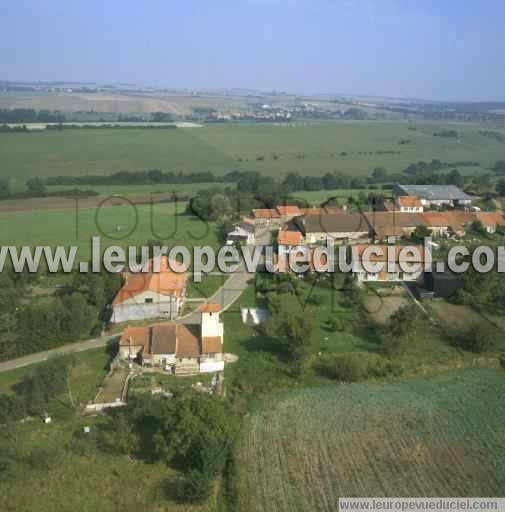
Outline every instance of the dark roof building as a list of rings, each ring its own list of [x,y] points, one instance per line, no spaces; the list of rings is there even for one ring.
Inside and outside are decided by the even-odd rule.
[[[417,196],[423,203],[440,202],[444,203],[461,202],[471,202],[472,198],[457,187],[453,185],[404,185],[396,184],[393,188],[393,193],[397,196]]]
[[[295,222],[304,234],[311,233],[339,233],[362,232],[369,232],[369,227],[368,222],[364,216],[358,213],[353,214],[338,213],[334,214],[308,215],[296,219]]]

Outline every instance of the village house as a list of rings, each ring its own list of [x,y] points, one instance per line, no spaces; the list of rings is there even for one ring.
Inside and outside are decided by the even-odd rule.
[[[246,217],[243,222],[234,226],[234,230],[227,234],[227,243],[231,245],[232,244],[236,243],[248,245],[254,245],[255,241],[255,228],[254,221]]]
[[[282,220],[280,215],[276,209],[252,209],[252,217],[254,221],[255,228],[257,232],[280,227],[282,223]]]
[[[375,212],[367,212],[364,214],[371,230],[371,237],[376,241],[384,241],[391,237],[410,237],[415,230],[417,226],[423,226],[425,222],[421,214],[417,213],[395,212]]]
[[[370,227],[366,219],[360,213],[349,214],[341,213],[335,214],[307,215],[294,219],[295,223],[302,233],[306,244],[310,245],[317,244],[322,244],[326,242],[330,239],[336,242],[346,243],[348,242],[367,241],[369,238]]]
[[[303,244],[303,238],[302,234],[299,230],[279,229],[277,239],[279,250],[283,250],[288,251],[295,247],[299,246]]]
[[[474,221],[476,217],[473,213],[459,210],[460,211],[452,210],[453,211],[431,212],[425,212],[421,214],[426,226],[430,231],[432,235],[449,237],[453,236],[457,237],[461,237],[465,235],[465,227]]]
[[[286,222],[296,217],[303,215],[303,213],[298,206],[288,205],[283,206],[281,205],[276,207],[276,209],[281,218],[281,221],[285,223]]]
[[[457,187],[453,185],[404,185],[396,184],[393,188],[393,193],[396,197],[413,196],[419,198],[423,207],[436,207],[438,208],[446,206],[451,207],[467,207],[471,206],[472,198],[466,194]]]
[[[223,344],[224,329],[220,317],[220,308],[218,304],[206,303],[201,308],[201,319],[200,324],[184,324],[168,323],[139,327],[129,327],[123,332],[119,345],[119,355],[123,360],[134,361],[143,366],[158,368],[176,375],[187,375],[222,371],[224,369]]]
[[[364,282],[412,282],[421,281],[424,273],[423,265],[424,261],[424,250],[423,246],[380,245],[360,244],[352,248],[352,270],[353,276],[359,283]],[[363,263],[364,261],[371,264],[382,263],[383,267],[380,271],[374,272],[367,271],[364,267]],[[365,255],[365,250],[370,247],[382,251],[382,255],[370,254]],[[410,271],[406,271],[400,267],[400,262],[404,262],[413,267],[418,266]],[[415,247],[415,252],[409,251],[406,247]]]
[[[477,220],[481,222],[484,228],[488,233],[492,234],[496,232],[497,228],[501,226],[505,226],[505,219],[503,213],[499,212],[479,212],[474,214]]]
[[[177,317],[184,303],[187,283],[187,274],[177,262],[171,260],[170,265],[166,256],[161,256],[155,260],[149,259],[143,266],[140,272],[133,273],[129,272],[122,275],[123,285],[113,300],[111,322],[116,323],[127,321],[161,317],[172,319]],[[159,266],[159,272],[156,271]]]
[[[401,212],[416,213],[423,212],[423,205],[420,199],[417,196],[414,195],[410,196],[397,196],[394,201],[395,209]]]

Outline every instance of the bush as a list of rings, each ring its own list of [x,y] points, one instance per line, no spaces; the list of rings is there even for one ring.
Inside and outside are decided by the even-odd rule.
[[[192,470],[182,479],[178,483],[175,489],[175,492],[177,500],[184,503],[201,503],[208,499],[212,493],[213,483],[213,478],[204,472],[197,470]]]
[[[479,324],[474,324],[464,329],[455,329],[451,334],[452,340],[455,345],[465,350],[476,353],[489,352],[495,350],[498,346],[498,342],[502,337],[501,333],[493,326],[488,323],[477,323]]]
[[[317,370],[324,375],[330,378],[343,382],[356,382],[375,377],[384,377],[390,374],[397,375],[401,373],[401,369],[390,360],[375,354],[363,352],[354,352],[356,353],[336,354],[330,354],[320,359]]]
[[[324,298],[320,295],[310,294],[307,298],[307,303],[313,305],[317,306],[321,305],[324,301]]]
[[[327,321],[326,324],[327,329],[332,332],[341,331],[343,331],[345,327],[343,322],[341,318],[330,316]]]

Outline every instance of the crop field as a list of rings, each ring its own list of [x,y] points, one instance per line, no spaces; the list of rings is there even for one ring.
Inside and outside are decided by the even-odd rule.
[[[207,170],[222,173],[235,169],[257,170],[268,175],[281,176],[290,171],[316,176],[329,171],[339,171],[352,175],[368,175],[374,167],[381,166],[392,172],[402,170],[412,162],[436,158],[446,162],[469,160],[480,162],[482,168],[489,168],[499,159],[505,158],[505,144],[496,140],[479,134],[480,125],[474,124],[417,123],[413,126],[403,122],[341,122],[274,124],[247,123],[241,124],[210,124],[198,129],[155,130],[138,128],[118,129],[91,129],[52,131],[32,133],[0,133],[0,160],[2,164],[1,176],[21,181],[34,176],[108,174],[121,170],[134,170],[159,168],[165,171],[198,171]],[[457,130],[459,138],[445,138],[432,135],[437,131],[448,128]]]
[[[145,245],[149,239],[161,240],[170,247],[182,245],[190,249],[196,245],[210,245],[217,249],[218,244],[215,232],[215,226],[211,223],[206,223],[192,216],[184,215],[185,203],[166,203],[151,205],[133,206],[125,203],[121,206],[72,210],[44,210],[4,214],[0,215],[0,237],[3,245],[24,246],[78,246],[77,261],[88,261],[91,254],[91,236],[100,236],[102,249],[111,245],[118,245],[124,248],[130,245]]]
[[[356,384],[292,391],[272,396],[249,418],[238,453],[238,480],[239,508],[242,512],[255,511],[335,511],[338,497],[370,496],[501,496],[505,487],[505,404],[502,398],[505,392],[505,374],[498,370],[455,370],[429,379],[422,378],[382,384]]]

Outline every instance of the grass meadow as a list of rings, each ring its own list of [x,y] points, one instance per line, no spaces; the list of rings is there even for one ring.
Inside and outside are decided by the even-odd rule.
[[[238,509],[242,511],[334,511],[339,497],[365,496],[501,496],[505,485],[505,470],[503,444],[505,433],[505,404],[501,398],[505,392],[505,375],[502,370],[452,370],[438,376],[387,383],[348,384],[290,391],[268,397],[246,421],[246,430],[238,451],[237,470]]]
[[[339,171],[352,175],[368,175],[374,167],[383,166],[391,172],[400,171],[412,162],[436,158],[448,162],[468,160],[477,161],[485,168],[492,166],[496,160],[505,158],[505,144],[479,134],[479,124],[418,123],[411,125],[406,122],[364,122],[341,121],[298,124],[212,124],[196,129],[157,130],[141,129],[92,129],[0,134],[0,160],[2,164],[1,176],[20,182],[34,176],[109,174],[116,171],[160,168],[165,171],[196,171],[209,170],[219,174],[235,169],[256,170],[266,174],[280,177],[290,171],[317,176],[329,171]],[[436,137],[432,134],[443,129],[458,130],[459,138]]]
[[[78,246],[77,261],[88,261],[91,254],[91,236],[100,236],[102,249],[113,244],[125,248],[130,245],[140,246],[146,244],[149,239],[161,240],[170,247],[182,245],[190,249],[196,245],[210,245],[216,249],[218,245],[214,223],[207,223],[193,216],[184,215],[186,203],[165,203],[135,206],[125,203],[124,205],[99,208],[91,208],[67,210],[45,210],[9,213],[0,216],[0,237],[3,245],[24,246]]]

